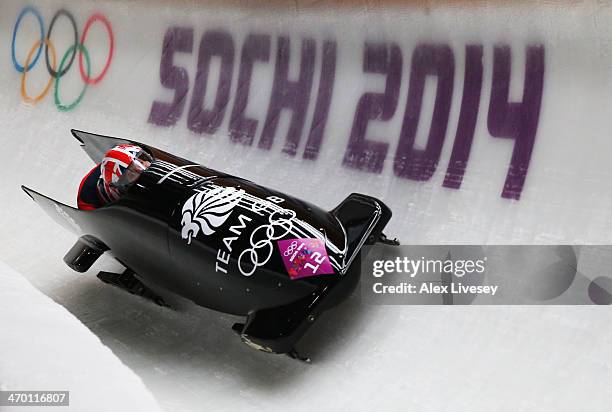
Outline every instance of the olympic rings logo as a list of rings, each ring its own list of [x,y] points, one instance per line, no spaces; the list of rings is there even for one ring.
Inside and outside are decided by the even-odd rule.
[[[288,257],[293,254],[298,245],[298,242],[296,241],[292,241],[290,245],[285,251],[283,255],[286,257]]]
[[[11,52],[13,64],[16,70],[22,74],[21,81],[21,97],[24,102],[35,104],[42,100],[48,93],[54,82],[54,99],[56,107],[61,111],[69,111],[75,108],[81,101],[88,86],[97,84],[105,77],[112,61],[114,49],[114,38],[111,24],[105,16],[99,13],[94,13],[87,20],[79,40],[77,24],[73,15],[65,9],[61,9],[56,12],[52,19],[46,35],[43,19],[39,11],[35,7],[28,6],[22,9],[18,16],[13,29]],[[95,77],[91,78],[91,64],[89,50],[84,46],[91,27],[96,21],[104,25],[109,37],[109,50],[103,70]],[[35,42],[29,51],[23,66],[17,60],[15,47],[16,37],[22,20],[28,13],[33,14],[37,19],[40,31],[40,39]],[[79,69],[84,85],[78,97],[73,102],[65,104],[60,101],[59,92],[60,79],[71,69],[78,51]],[[70,22],[73,29],[74,41],[60,60],[59,67],[57,67],[57,60],[56,49],[51,40],[52,31],[57,20],[61,16],[65,16]],[[44,45],[45,63],[50,77],[41,93],[33,97],[28,94],[26,87],[27,73],[38,63]]]
[[[250,240],[251,248],[245,250],[239,255],[238,262],[238,268],[244,276],[251,276],[257,268],[266,264],[272,256],[273,250],[272,241],[281,239],[291,232],[293,228],[293,219],[297,216],[293,210],[283,209],[273,212],[269,217],[269,223],[258,227],[251,233]],[[249,271],[245,271],[242,266],[242,261],[245,256],[249,257],[253,268]],[[255,240],[258,233],[265,232],[265,236],[259,240]],[[277,213],[280,216],[276,217]]]

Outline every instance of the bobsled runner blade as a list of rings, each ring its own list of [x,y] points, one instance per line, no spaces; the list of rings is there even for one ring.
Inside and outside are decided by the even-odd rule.
[[[41,194],[25,186],[21,186],[24,191],[31,198],[55,221],[63,227],[79,236],[83,234],[82,226],[81,224],[83,212]]]
[[[81,142],[81,146],[91,159],[97,164],[103,160],[104,156],[109,150],[118,145],[125,144],[135,144],[140,145],[138,142],[107,136],[100,135],[74,129],[71,129],[71,132],[75,138]]]
[[[102,271],[98,273],[97,277],[103,282],[111,285],[135,295],[142,297],[153,302],[159,306],[168,308],[172,307],[166,303],[163,298],[154,292],[134,276],[134,272],[129,269],[120,274]]]
[[[396,238],[392,239],[389,238],[383,233],[382,232],[377,240],[377,242],[385,245],[394,246],[398,246],[400,245],[400,241]]]
[[[311,358],[300,354],[297,351],[294,347],[291,351],[286,354],[288,356],[293,359],[295,359],[305,363],[311,363]]]

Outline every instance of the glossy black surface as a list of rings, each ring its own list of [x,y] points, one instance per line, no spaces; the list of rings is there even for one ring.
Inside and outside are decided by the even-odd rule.
[[[301,200],[243,179],[210,169],[141,143],[73,131],[93,160],[99,161],[101,153],[116,144],[128,142],[142,146],[156,159],[126,195],[117,202],[93,211],[81,211],[54,201],[29,189],[23,188],[52,218],[82,237],[64,259],[74,270],[86,271],[100,253],[106,250],[137,275],[142,282],[170,290],[203,306],[228,313],[247,316],[245,324],[234,327],[246,342],[260,349],[275,352],[288,352],[322,311],[339,303],[351,293],[359,279],[359,255],[362,246],[378,239],[392,212],[379,200],[355,193],[330,212]],[[310,238],[323,240],[334,273],[295,279],[291,279],[285,267],[278,244],[281,239]],[[193,218],[198,210],[202,219],[197,222]],[[220,204],[220,209],[209,205]]]

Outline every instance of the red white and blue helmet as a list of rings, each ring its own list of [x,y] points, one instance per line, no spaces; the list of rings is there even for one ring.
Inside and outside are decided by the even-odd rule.
[[[117,201],[138,178],[143,171],[149,166],[152,161],[151,156],[139,146],[128,144],[125,144],[116,146],[107,152],[100,165],[101,171],[101,175],[97,185],[98,191],[106,203]]]

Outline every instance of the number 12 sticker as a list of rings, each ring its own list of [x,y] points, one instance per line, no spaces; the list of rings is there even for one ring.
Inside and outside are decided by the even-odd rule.
[[[299,238],[293,239],[281,240],[277,242],[285,267],[291,279],[293,280],[306,277],[327,274],[333,274],[334,272],[329,261],[323,240],[315,238]]]

